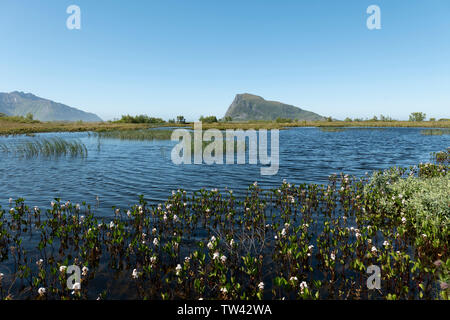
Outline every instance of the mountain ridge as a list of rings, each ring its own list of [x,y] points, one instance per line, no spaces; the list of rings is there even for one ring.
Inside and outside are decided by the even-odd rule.
[[[44,98],[39,97],[31,93],[27,93],[19,91],[14,91],[9,93],[4,93],[0,92],[0,113],[1,113],[11,116],[25,116],[30,112],[35,120],[46,121],[75,121],[98,122],[104,121],[94,113],[86,112],[76,108]]]
[[[235,98],[225,114],[225,117],[230,117],[235,121],[264,120],[275,120],[278,118],[283,118],[312,121],[321,120],[325,120],[325,117],[310,111],[305,110],[295,106],[275,101],[266,100],[260,96],[248,93],[241,94],[237,94]]]

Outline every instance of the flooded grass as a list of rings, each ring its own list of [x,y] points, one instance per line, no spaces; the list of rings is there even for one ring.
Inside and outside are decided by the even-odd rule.
[[[131,140],[139,141],[152,140],[170,140],[173,130],[152,130],[146,129],[148,130],[130,130],[114,131],[98,132],[93,134],[101,139],[108,139]]]
[[[80,205],[55,199],[47,210],[27,206],[24,199],[10,200],[9,209],[0,211],[0,299],[287,299],[449,299],[450,261],[449,239],[450,215],[448,203],[449,166],[436,163],[428,163],[409,168],[395,168],[358,178],[342,174],[331,176],[327,185],[307,184],[294,185],[286,181],[276,189],[264,190],[255,181],[239,201],[232,190],[202,189],[190,195],[182,190],[174,191],[164,204],[150,205],[142,195],[137,204],[128,208],[113,208],[110,219],[97,217],[91,207],[85,204]],[[372,264],[381,269],[381,290],[367,290],[367,270]],[[67,267],[77,265],[83,272],[76,288],[67,289]]]
[[[87,157],[88,153],[86,146],[81,142],[77,140],[67,140],[57,137],[52,138],[38,138],[14,144],[8,143],[0,143],[0,149],[3,153],[12,154],[17,156],[26,158],[45,157],[61,157],[65,156],[76,157]]]
[[[450,129],[424,129],[426,130],[421,130],[420,134],[421,133],[423,135],[446,135],[450,134]]]

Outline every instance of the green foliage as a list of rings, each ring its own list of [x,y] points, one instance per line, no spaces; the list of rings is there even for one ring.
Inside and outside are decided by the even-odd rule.
[[[293,119],[287,118],[282,118],[278,117],[276,120],[276,123],[292,123],[293,121]]]
[[[179,124],[185,124],[186,122],[185,118],[183,117],[185,116],[180,116],[182,115],[178,116],[177,117],[176,123],[177,122]]]
[[[205,123],[217,123],[218,121],[216,116],[209,116],[205,117],[201,116],[199,119],[200,122]]]
[[[426,114],[421,112],[412,112],[409,117],[409,121],[414,121],[418,122],[423,121],[426,119]]]
[[[117,121],[114,122],[119,123],[137,123],[156,124],[161,124],[166,122],[164,120],[160,118],[150,117],[146,115],[139,115],[135,116],[127,115],[122,115],[121,119]]]

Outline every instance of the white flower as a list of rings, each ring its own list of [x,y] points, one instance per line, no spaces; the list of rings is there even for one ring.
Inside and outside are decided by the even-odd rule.
[[[293,282],[297,281],[299,279],[295,276],[291,277],[290,276],[290,281]]]
[[[73,290],[81,290],[81,284],[77,282],[77,284],[76,282],[73,286]]]
[[[257,181],[256,181],[252,184],[256,187],[258,186],[258,185]]]
[[[42,287],[38,289],[38,292],[40,296],[44,296],[46,293],[46,289]]]
[[[154,238],[153,242],[154,246],[158,246],[159,242],[157,238]]]
[[[89,270],[85,265],[82,269],[82,275],[85,276],[86,276]]]
[[[75,208],[76,208],[77,211],[79,211],[81,207],[80,208],[80,204],[76,204]]]
[[[178,221],[178,219],[177,215],[174,215],[173,217],[173,221],[176,222]]]
[[[216,241],[216,237],[214,236],[211,237],[211,242],[215,242]]]
[[[130,217],[131,216],[131,212],[129,209],[127,212],[127,216]]]
[[[157,231],[157,229],[155,228],[152,229],[152,234],[155,235]]]
[[[226,294],[228,292],[226,288],[224,287],[223,287],[219,290],[224,294]]]
[[[153,264],[156,262],[157,258],[156,256],[152,256],[151,258],[150,256],[150,262]]]
[[[4,276],[4,274],[2,273],[0,273],[0,282],[3,280]]]
[[[405,224],[407,220],[405,217],[401,217],[403,218],[401,220],[403,224]]]
[[[208,242],[207,246],[209,250],[210,248],[210,251],[213,247],[213,246],[212,242]]]
[[[41,267],[43,263],[43,259],[39,259],[36,263],[39,267]]]
[[[335,258],[335,254],[333,253],[332,252],[330,256],[331,260],[333,260],[334,262]]]
[[[258,285],[259,290],[262,290],[260,291],[264,290],[264,283],[262,282],[261,281]]]
[[[308,248],[310,250],[312,250],[314,247],[314,245],[309,245]]]
[[[134,269],[132,272],[132,278],[134,279],[138,279],[139,275],[138,271],[136,270],[138,269]]]
[[[115,228],[115,225],[113,221],[111,221],[109,226],[111,230],[112,229]]]
[[[55,202],[52,201],[51,204],[52,209],[55,205]]]
[[[389,246],[389,242],[388,241],[384,241],[383,244],[383,246],[388,247]]]
[[[13,200],[13,198],[9,198],[9,204],[12,204]]]
[[[361,236],[361,234],[357,232],[356,235],[355,233],[356,238],[360,238]]]
[[[286,236],[286,230],[284,227],[281,232],[281,236],[284,237]]]
[[[224,255],[222,255],[220,259],[222,263],[225,263],[227,259],[228,258]]]
[[[67,267],[63,265],[59,267],[60,274],[61,273],[65,273],[67,268]]]
[[[179,275],[182,269],[181,265],[179,263],[176,267],[176,274]]]
[[[372,253],[376,253],[377,252],[377,248],[374,246],[373,245],[371,249]]]
[[[15,213],[15,209],[13,208],[11,208],[10,211],[11,214],[14,214]]]
[[[233,247],[235,243],[234,239],[231,239],[230,242],[230,246]]]
[[[213,260],[218,259],[220,255],[219,252],[216,251],[213,255]]]
[[[305,288],[306,290],[308,287],[307,283],[304,281],[300,283],[300,288],[302,294]]]

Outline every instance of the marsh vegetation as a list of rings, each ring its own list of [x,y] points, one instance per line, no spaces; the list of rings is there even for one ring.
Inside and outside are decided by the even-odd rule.
[[[28,206],[24,199],[10,199],[10,207],[0,211],[0,297],[4,299],[91,299],[128,298],[151,299],[379,299],[449,299],[449,249],[449,166],[439,161],[408,168],[394,168],[358,178],[342,174],[330,176],[328,185],[306,184],[294,185],[286,181],[277,188],[264,190],[255,182],[239,201],[232,190],[202,189],[190,195],[185,190],[176,190],[164,203],[151,205],[141,196],[137,204],[129,208],[113,208],[111,218],[98,217],[92,207],[55,199],[47,209]],[[73,291],[66,288],[68,265],[77,265],[84,269],[81,282]],[[381,267],[381,290],[368,290],[366,283],[370,264]]]

